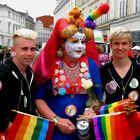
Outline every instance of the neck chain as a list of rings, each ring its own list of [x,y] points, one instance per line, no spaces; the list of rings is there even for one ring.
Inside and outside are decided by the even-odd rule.
[[[122,99],[124,99],[125,91],[128,84],[129,83],[133,73],[133,66],[132,64],[131,73],[126,83],[125,84],[124,86],[123,80],[120,82],[120,86],[118,83],[113,76],[109,68],[108,69],[110,75],[113,80],[120,89],[121,87],[120,87],[121,84],[122,88],[123,92]]]

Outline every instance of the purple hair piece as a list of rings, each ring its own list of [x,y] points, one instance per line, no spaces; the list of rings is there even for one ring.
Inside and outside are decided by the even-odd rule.
[[[95,29],[96,27],[96,23],[94,21],[86,20],[85,21],[85,26],[89,28]]]

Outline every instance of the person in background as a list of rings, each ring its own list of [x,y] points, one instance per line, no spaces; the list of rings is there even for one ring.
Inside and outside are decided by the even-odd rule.
[[[7,63],[7,61],[12,60],[12,54],[11,49],[10,47],[6,54],[5,58],[5,62],[3,63]]]
[[[34,93],[33,95],[34,89],[34,76],[32,70],[30,66],[34,58],[36,49],[37,38],[37,34],[33,31],[28,29],[18,29],[13,35],[13,47],[11,48],[12,54],[12,59],[5,62],[5,64],[0,65],[0,130],[3,134],[7,134],[12,124],[13,119],[12,115],[11,110],[16,110],[27,113],[31,114],[35,114],[35,106]]]
[[[112,54],[113,58],[111,62],[110,62],[101,68],[100,69],[102,84],[104,88],[104,99],[106,104],[110,104],[117,101],[121,100],[126,99],[129,97],[133,97],[132,98],[136,103],[139,107],[138,108],[139,111],[140,107],[140,68],[137,64],[134,58],[130,57],[128,57],[128,52],[132,46],[132,39],[131,34],[128,29],[127,29],[123,27],[119,27],[115,29],[114,29],[110,36],[110,47],[112,50]]]
[[[3,57],[2,50],[0,50],[0,64],[4,63],[3,62],[2,59],[3,61]]]
[[[3,50],[1,50],[0,53],[0,64],[3,64],[4,62],[5,51]]]
[[[97,44],[96,43],[96,48],[98,52],[99,58],[99,64],[100,62],[99,68],[102,64],[101,65],[102,62],[102,55],[104,52],[104,50],[102,46]]]
[[[62,140],[79,140],[78,133],[76,127],[77,118],[85,112],[85,108],[90,106],[92,102],[88,102],[89,96],[87,90],[84,85],[84,83],[88,85],[88,81],[94,85],[90,87],[92,92],[89,94],[93,95],[92,91],[102,102],[102,91],[100,87],[101,83],[99,70],[97,65],[98,61],[98,55],[93,38],[93,29],[85,27],[81,11],[78,7],[74,7],[69,13],[68,18],[63,18],[58,20],[55,26],[51,36],[43,50],[41,51],[33,65],[34,72],[35,76],[38,86],[36,92],[36,106],[41,116],[52,121],[54,121],[56,126],[53,135],[53,140],[61,139]],[[86,110],[93,112],[92,108],[87,108]]]
[[[140,46],[134,46],[134,47],[130,49],[133,51],[134,55],[134,57],[137,63],[140,65]]]
[[[96,44],[96,48],[99,54],[103,53],[104,51],[103,47],[100,45]]]
[[[97,44],[96,43],[96,47],[99,54],[100,67],[104,66],[104,65],[110,61],[110,58],[109,53],[104,52],[104,49],[101,45]]]

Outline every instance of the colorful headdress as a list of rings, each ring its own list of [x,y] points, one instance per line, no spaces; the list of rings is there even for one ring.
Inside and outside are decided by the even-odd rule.
[[[86,36],[87,41],[86,46],[86,52],[87,56],[93,59],[99,64],[98,55],[98,53],[95,47],[93,32],[93,29],[89,27],[86,27],[86,25],[82,17],[82,13],[80,9],[81,8],[75,7],[69,12],[69,14],[68,18],[62,18],[57,21],[54,28],[49,40],[48,41],[43,49],[37,58],[34,64],[33,63],[33,68],[37,82],[39,85],[43,83],[48,79],[51,78],[54,71],[55,61],[57,58],[57,57],[56,53],[59,48],[61,45],[62,41],[72,36],[79,31],[82,31]]]
[[[86,18],[85,22],[85,26],[89,28],[95,29],[96,27],[96,23],[93,21],[95,20],[99,17],[102,16],[102,15],[107,13],[109,9],[110,8],[108,4],[103,4],[101,5],[97,8],[91,12],[90,13],[88,17]]]
[[[58,31],[60,32],[60,36],[62,39],[66,39],[72,36],[79,31],[83,32],[86,36],[86,40],[88,41],[92,39],[93,37],[93,30],[91,28],[87,28],[84,23],[83,17],[82,16],[82,12],[80,8],[76,7],[74,7],[69,13],[67,18],[65,19],[60,19],[62,20],[59,26]]]

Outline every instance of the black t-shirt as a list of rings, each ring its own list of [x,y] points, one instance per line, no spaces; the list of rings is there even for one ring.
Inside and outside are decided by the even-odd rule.
[[[132,64],[128,72],[124,78],[121,78],[116,71],[112,63],[112,61],[107,64],[101,68],[100,69],[101,76],[103,88],[104,88],[104,98],[106,103],[109,104],[113,103],[114,102],[119,101],[123,99],[127,99],[130,95],[135,100],[136,104],[138,104],[140,107],[140,68],[133,59],[132,61]]]

